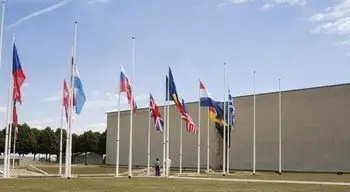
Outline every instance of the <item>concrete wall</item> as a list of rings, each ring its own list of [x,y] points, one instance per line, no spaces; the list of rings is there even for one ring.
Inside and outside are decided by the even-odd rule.
[[[339,85],[282,92],[282,169],[293,171],[350,171],[350,116],[348,112],[350,108],[350,84]],[[256,95],[256,170],[278,170],[278,139],[279,115],[278,93]],[[232,146],[230,152],[230,168],[252,170],[253,160],[253,96],[244,96],[235,98],[236,118],[236,127],[232,135]],[[141,110],[134,120],[133,165],[147,165],[147,144],[148,110]],[[180,117],[174,108],[171,108],[170,117],[170,157],[172,161],[172,166],[179,166],[179,141]],[[115,164],[115,159],[117,120],[117,113],[108,113],[107,118],[107,164]],[[197,163],[196,136],[183,131],[184,152],[183,167],[196,167]],[[210,135],[210,164],[212,168],[218,168],[222,163],[222,140],[211,122]],[[121,112],[120,163],[126,165],[128,161],[129,141],[129,112]],[[201,166],[206,168],[207,119],[207,108],[201,108]],[[156,157],[162,159],[162,134],[155,131],[152,122],[151,141],[151,158],[153,163]],[[198,114],[198,104],[192,103],[187,105],[193,119],[197,124]]]
[[[148,117],[148,109],[141,109],[135,117],[134,115],[133,126],[133,165],[147,165],[147,151]],[[172,167],[179,167],[180,138],[180,132],[181,122],[180,115],[173,106],[170,106],[170,132],[169,136],[170,158],[172,161]],[[183,167],[197,167],[197,135],[192,134],[187,132],[183,122]],[[106,164],[115,164],[116,156],[116,145],[118,113],[109,113],[107,116],[107,151]],[[128,165],[129,145],[129,141],[130,111],[122,111],[120,117],[121,124],[120,131],[120,165]],[[163,159],[163,133],[157,132],[152,121],[151,124],[151,161],[153,166],[156,158],[159,158],[162,163]],[[208,112],[206,108],[201,108],[201,123],[203,127],[200,131],[201,139],[201,166],[206,167],[207,151],[207,138],[208,122],[207,118]],[[192,103],[187,105],[189,111],[194,122],[198,125],[198,103]],[[210,137],[211,147],[211,151],[217,151],[216,147],[214,144],[218,142],[215,136],[216,132],[214,123],[211,123],[210,134],[213,137]],[[212,161],[212,166],[215,166],[216,152],[210,153]],[[161,107],[159,109],[163,112],[165,108]]]

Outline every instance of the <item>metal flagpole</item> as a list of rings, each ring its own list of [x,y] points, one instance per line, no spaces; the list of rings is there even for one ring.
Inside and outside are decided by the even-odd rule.
[[[224,101],[223,105],[224,111],[224,118],[223,135],[223,164],[222,166],[223,170],[223,174],[225,177],[225,173],[226,169],[225,171],[226,161],[226,63],[224,63]]]
[[[2,19],[1,26],[0,43],[0,69],[2,65],[2,55],[3,39],[3,29],[5,13],[5,1],[2,1]],[[3,177],[6,178],[7,178],[7,170],[6,165],[7,165],[6,161],[7,157],[7,152],[8,134],[8,130],[6,125],[6,130],[5,143],[5,147],[4,151],[5,155],[4,164],[4,170]]]
[[[255,83],[255,76],[256,72],[254,69],[253,73],[254,77],[254,89],[253,104],[254,106],[253,107],[254,109],[253,114],[254,112],[253,117],[253,175],[255,175],[256,167],[256,98],[255,85],[256,81]]]
[[[164,118],[165,124],[164,122],[163,137],[163,169],[162,173],[163,171],[163,176],[165,176],[165,151],[166,153],[165,149],[166,135],[166,131],[168,131],[168,129],[166,125],[168,121],[166,118],[167,108],[166,109],[167,103],[167,101],[165,101],[164,104]],[[164,94],[168,95],[168,93],[169,87],[168,90],[166,90],[166,93]],[[168,88],[164,88],[166,89],[167,89]]]
[[[182,135],[183,124],[181,116],[180,117],[180,162],[179,171],[181,175],[182,171],[182,167],[183,151],[183,133]]]
[[[226,173],[229,174],[230,160],[230,142],[231,138],[230,136],[232,135],[230,135],[232,127],[230,127],[230,115],[229,106],[228,108],[228,112],[227,110],[228,116],[227,114],[228,118],[227,116],[228,122],[228,128],[227,139],[228,137],[227,141],[226,146],[227,144],[227,160]],[[231,102],[230,100],[227,102]]]
[[[75,33],[73,51],[73,63],[71,71],[71,85],[70,110],[70,115],[69,120],[70,118],[69,133],[70,136],[69,141],[69,150],[68,163],[69,161],[68,168],[68,178],[72,177],[71,176],[71,170],[72,152],[72,122],[73,108],[73,104],[74,86],[74,78],[76,61],[76,48],[77,36],[78,24],[79,23],[75,22]]]
[[[118,177],[119,175],[119,157],[120,149],[119,151],[120,145],[120,94],[121,96],[120,92],[120,88],[119,90],[118,97],[118,105],[117,103],[118,107],[117,106],[118,110],[118,115],[117,132],[117,138],[116,145],[117,143],[116,152],[116,175],[114,176]],[[122,64],[122,58],[121,60],[121,66]]]
[[[198,98],[199,96],[198,109],[198,123],[197,140],[197,174],[200,174],[200,129],[201,113],[201,108],[200,104],[201,105],[200,97],[201,95],[200,88],[199,86]],[[198,81],[200,85],[200,78]]]
[[[132,174],[132,150],[133,128],[133,109],[130,109],[130,124],[129,141],[129,158],[128,173],[128,177],[131,178]],[[134,76],[135,56],[135,37],[132,37],[133,42],[132,59],[132,71],[130,79],[131,86],[133,89],[134,84],[133,80]]]
[[[14,169],[15,161],[16,146],[16,137],[17,129],[16,131],[17,127],[13,127],[15,128],[13,139],[13,158],[12,165],[12,169]]]
[[[6,5],[5,1],[2,1],[2,18],[1,25],[0,40],[0,70],[2,66],[2,56],[3,40],[3,30],[4,26],[5,10],[5,3]]]
[[[210,121],[209,116],[210,112],[208,107],[208,118],[207,133],[207,171],[209,174],[210,164]]]
[[[283,173],[282,172],[282,162],[281,158],[282,154],[281,155],[282,150],[281,148],[282,146],[281,147],[282,137],[281,133],[282,129],[281,131],[282,126],[281,111],[281,95],[282,97],[281,92],[281,78],[279,78],[279,174]]]
[[[170,115],[169,101],[167,101],[167,124],[166,141],[166,153],[167,151],[166,158],[166,176],[169,177],[169,170],[170,172],[169,165],[169,137],[170,129],[170,125],[169,120],[170,122],[169,113]],[[170,95],[169,91],[170,87],[170,78],[169,76],[168,83],[168,90],[167,95],[168,93],[168,100],[170,100]],[[169,65],[170,67],[170,64]]]
[[[149,107],[148,122],[148,154],[147,163],[148,161],[147,166],[147,175],[150,176],[150,149],[151,151],[150,141],[151,137],[150,139],[151,135],[150,135],[151,119],[151,112],[150,110],[151,106],[149,106],[150,108]],[[151,102],[151,97],[149,99],[149,105]],[[150,95],[151,96],[151,92]]]
[[[13,103],[12,104],[13,98],[13,90],[12,92],[13,86],[13,78],[12,73],[13,67],[13,63],[11,63],[10,68],[9,84],[8,91],[9,91],[7,113],[7,126],[6,135],[7,135],[5,143],[6,152],[5,153],[4,168],[6,177],[4,178],[8,178],[9,176],[9,167],[10,161],[9,163],[10,155],[11,134],[12,130],[11,127],[12,115],[13,115],[12,111]],[[15,39],[15,35],[13,33],[13,41],[12,46],[14,46]]]
[[[63,140],[63,124],[64,102],[64,95],[65,97],[64,92],[64,86],[62,92],[62,97],[61,112],[61,116],[60,129],[61,127],[60,132],[60,146],[59,163],[59,175],[62,176],[62,156]],[[64,85],[65,87],[65,84]]]

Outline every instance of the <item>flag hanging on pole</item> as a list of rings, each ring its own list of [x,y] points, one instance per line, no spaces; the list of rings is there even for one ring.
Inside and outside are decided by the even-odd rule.
[[[12,72],[13,78],[13,90],[14,92],[13,96],[14,102],[19,102],[21,105],[22,101],[21,88],[26,78],[26,77],[22,68],[15,43],[13,45],[13,68]]]
[[[120,92],[126,92],[129,105],[131,110],[132,110],[133,114],[136,114],[137,106],[134,98],[132,93],[132,89],[128,78],[126,74],[122,65],[121,65],[120,82]]]
[[[156,130],[159,132],[163,132],[164,128],[164,122],[162,118],[161,119],[161,114],[159,109],[156,103],[155,102],[153,97],[151,93],[150,94],[150,101],[149,105],[150,115],[153,119],[155,126]]]
[[[13,105],[13,122],[12,123],[13,127],[17,127],[18,125],[18,119],[16,107],[16,102],[14,102]]]
[[[183,99],[182,100],[182,104],[184,111],[181,115],[181,118],[185,121],[186,129],[188,132],[192,133],[197,134],[197,128],[191,117],[187,108]]]
[[[69,90],[68,85],[66,81],[67,80],[64,80],[63,85],[63,105],[65,109],[66,122],[67,121],[68,123],[68,116],[69,100]],[[74,103],[74,97],[73,99],[73,105]]]
[[[228,122],[228,125],[232,127],[233,130],[235,126],[234,127],[235,119],[235,110],[234,106],[233,97],[231,95],[230,90],[228,90],[229,95],[228,96],[228,113],[230,122]]]
[[[73,101],[73,105],[75,105],[75,110],[76,114],[80,114],[83,107],[85,103],[86,99],[86,98],[83,87],[82,81],[81,81],[79,73],[76,64],[74,67],[75,72],[74,75],[74,84]]]
[[[218,123],[223,124],[224,124],[224,119],[222,114],[220,111],[216,101],[213,100],[210,94],[206,89],[203,83],[200,80],[200,102],[201,106],[208,106],[209,108],[209,119]]]

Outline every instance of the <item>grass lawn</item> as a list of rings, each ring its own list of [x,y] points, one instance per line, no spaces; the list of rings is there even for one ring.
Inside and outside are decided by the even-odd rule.
[[[248,179],[269,180],[288,180],[309,181],[315,181],[334,182],[350,182],[350,174],[338,175],[334,173],[335,174],[325,173],[283,173],[280,175],[276,174],[272,172],[257,172],[256,175],[252,175],[249,173],[242,173],[238,172],[236,173],[230,174],[225,176],[219,175],[211,175],[195,176],[198,177],[205,177],[222,178],[243,179]]]
[[[115,174],[115,167],[113,166],[104,166],[86,165],[88,166],[80,165],[72,165],[72,174]],[[41,165],[35,166],[38,168],[48,173],[49,174],[58,174],[59,172],[58,167],[60,167],[56,164],[52,164],[54,165]],[[119,167],[119,173],[122,173],[127,171],[129,169],[126,167]],[[62,172],[64,172],[64,167],[63,165]],[[132,169],[135,170],[136,170],[136,168]]]
[[[104,191],[142,192],[149,192],[198,191],[203,191],[207,192],[218,191],[224,192],[225,191],[235,192],[242,191],[265,192],[305,192],[328,191],[337,192],[350,191],[350,187],[342,186],[309,185],[285,184],[257,183],[232,182],[220,181],[203,181],[181,180],[158,178],[134,178],[130,179],[102,178],[85,178],[69,179],[71,180],[53,178],[43,179],[34,178],[32,179],[20,179],[0,180],[0,191],[15,191],[38,192],[48,192],[71,191],[81,192]]]

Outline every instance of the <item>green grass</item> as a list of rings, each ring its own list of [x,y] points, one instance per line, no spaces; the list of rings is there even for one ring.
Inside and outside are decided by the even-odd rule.
[[[252,175],[249,173],[241,173],[237,172],[237,173],[230,174],[225,176],[220,175],[222,174],[216,175],[209,175],[195,176],[198,177],[206,177],[221,178],[242,179],[248,179],[269,180],[288,180],[309,181],[314,181],[333,182],[350,182],[350,174],[338,175],[334,173],[335,174],[325,173],[283,173],[280,175],[276,174],[272,172],[263,172],[259,173],[258,171],[256,175]]]
[[[116,171],[114,166],[102,166],[86,165],[88,166],[80,165],[72,165],[72,174],[115,174],[115,170]],[[58,174],[59,172],[59,170],[58,165],[54,164],[56,165],[43,165],[35,166],[38,168],[48,173],[49,174]],[[119,169],[119,173],[122,173],[127,171],[128,170],[127,167],[120,167]],[[64,172],[64,167],[65,169],[64,165],[62,168],[62,172]],[[29,169],[32,171],[33,171],[33,169]]]
[[[136,178],[130,179],[102,178],[87,178],[69,179],[71,180],[54,178],[42,179],[32,178],[34,179],[20,179],[0,180],[0,191],[15,191],[38,192],[48,192],[71,191],[81,192],[104,191],[142,192],[153,192],[194,191],[201,191],[206,192],[219,191],[223,192],[226,191],[235,192],[242,191],[265,192],[309,192],[328,191],[337,192],[350,191],[350,188],[345,186],[306,185],[288,184],[255,183],[236,182],[218,181],[203,181],[181,180],[157,178]]]

